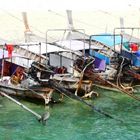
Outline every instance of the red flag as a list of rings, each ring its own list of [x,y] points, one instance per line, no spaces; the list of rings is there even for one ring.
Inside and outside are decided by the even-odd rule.
[[[12,53],[14,49],[14,46],[10,44],[8,44],[7,46],[6,44],[6,49],[8,52],[8,57],[11,58],[12,57]]]

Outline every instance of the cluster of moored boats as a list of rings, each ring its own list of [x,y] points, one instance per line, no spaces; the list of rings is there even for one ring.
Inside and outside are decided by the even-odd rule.
[[[134,86],[139,85],[140,75],[140,40],[137,38],[127,34],[124,33],[120,34],[106,34],[92,35],[84,39],[78,38],[80,39],[63,40],[52,43],[48,43],[44,45],[43,43],[35,44],[36,46],[43,47],[48,50],[44,52],[39,51],[40,54],[36,53],[33,51],[25,49],[21,46],[29,46],[34,47],[33,44],[15,45],[6,44],[1,46],[1,70],[0,91],[4,92],[12,96],[18,96],[24,99],[31,99],[32,102],[36,100],[44,101],[42,103],[48,104],[51,102],[59,102],[63,99],[63,95],[69,96],[69,97],[83,102],[87,104],[82,98],[89,98],[94,97],[99,95],[94,90],[94,85],[101,87],[115,88],[119,90],[123,93],[139,101],[140,101],[140,97],[135,95],[134,90]],[[27,58],[26,63],[31,64],[30,67],[25,66],[25,64],[20,65],[22,63],[21,59],[24,59]],[[20,58],[18,65],[17,62],[17,57]],[[30,58],[32,63],[28,62]],[[16,48],[18,51],[13,50]]]

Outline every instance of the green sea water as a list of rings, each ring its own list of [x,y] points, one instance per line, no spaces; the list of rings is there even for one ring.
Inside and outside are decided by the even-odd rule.
[[[93,104],[97,107],[110,114],[114,117],[123,121],[123,122],[108,118],[94,111],[87,106],[79,102],[67,98],[66,97],[62,103],[52,105],[44,107],[43,105],[39,105],[31,103],[24,101],[20,101],[26,106],[40,114],[45,113],[43,112],[50,111],[50,117],[45,125],[40,124],[34,116],[30,113],[18,106],[14,103],[3,97],[0,97],[0,140],[140,140],[140,102],[137,101],[123,94],[118,92],[99,89],[95,89],[100,93],[99,97],[93,100],[88,100],[86,101]],[[140,92],[136,95],[140,97]]]

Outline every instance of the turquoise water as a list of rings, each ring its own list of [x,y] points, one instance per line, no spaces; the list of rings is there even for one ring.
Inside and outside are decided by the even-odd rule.
[[[54,104],[53,106],[45,107],[42,105],[38,105],[22,101],[21,102],[33,110],[40,114],[44,113],[46,111],[50,111],[50,117],[47,122],[46,126],[40,124],[33,115],[28,112],[7,99],[3,97],[0,97],[0,140],[140,140],[140,102],[134,100],[127,96],[117,92],[113,92],[106,90],[96,89],[100,93],[100,97],[94,100],[87,101],[91,103],[97,107],[111,114],[115,117],[123,120],[123,123],[106,117],[92,110],[87,106],[83,104],[73,100],[66,98],[63,102],[58,104]],[[140,94],[137,95],[140,96]]]

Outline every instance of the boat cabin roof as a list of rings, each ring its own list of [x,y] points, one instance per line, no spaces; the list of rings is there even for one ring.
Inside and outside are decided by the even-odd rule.
[[[46,43],[41,43],[41,48],[38,47],[40,46],[34,45],[31,46],[31,48],[28,44],[27,46],[25,45],[20,45],[20,47],[27,49],[32,52],[37,53],[41,52],[41,54],[46,54],[46,52],[49,53],[64,52],[70,52],[70,50],[73,51],[77,51],[85,49],[89,49],[89,44],[87,43],[82,42],[84,41],[74,40],[65,40],[61,41],[58,41],[53,44],[47,44],[46,46]],[[98,47],[93,45],[91,45],[90,48],[97,49],[101,49],[98,45]],[[40,49],[42,50],[40,51],[39,49]]]
[[[115,44],[116,45],[121,44],[121,38],[122,40],[121,35],[115,35],[115,36],[111,34],[97,34],[99,35],[95,35],[91,36],[91,40],[94,40],[99,42],[107,46],[111,46],[109,47],[114,46],[114,42]],[[123,43],[128,42],[128,41],[124,36],[122,42]]]
[[[76,40],[63,40],[65,41],[61,41],[55,42],[59,45],[62,46],[71,50],[77,51],[85,49],[85,50],[89,49],[89,45],[88,43],[82,41]],[[98,49],[102,49],[102,47],[100,48],[98,45],[98,47],[94,45],[91,45],[90,48],[94,49]]]

